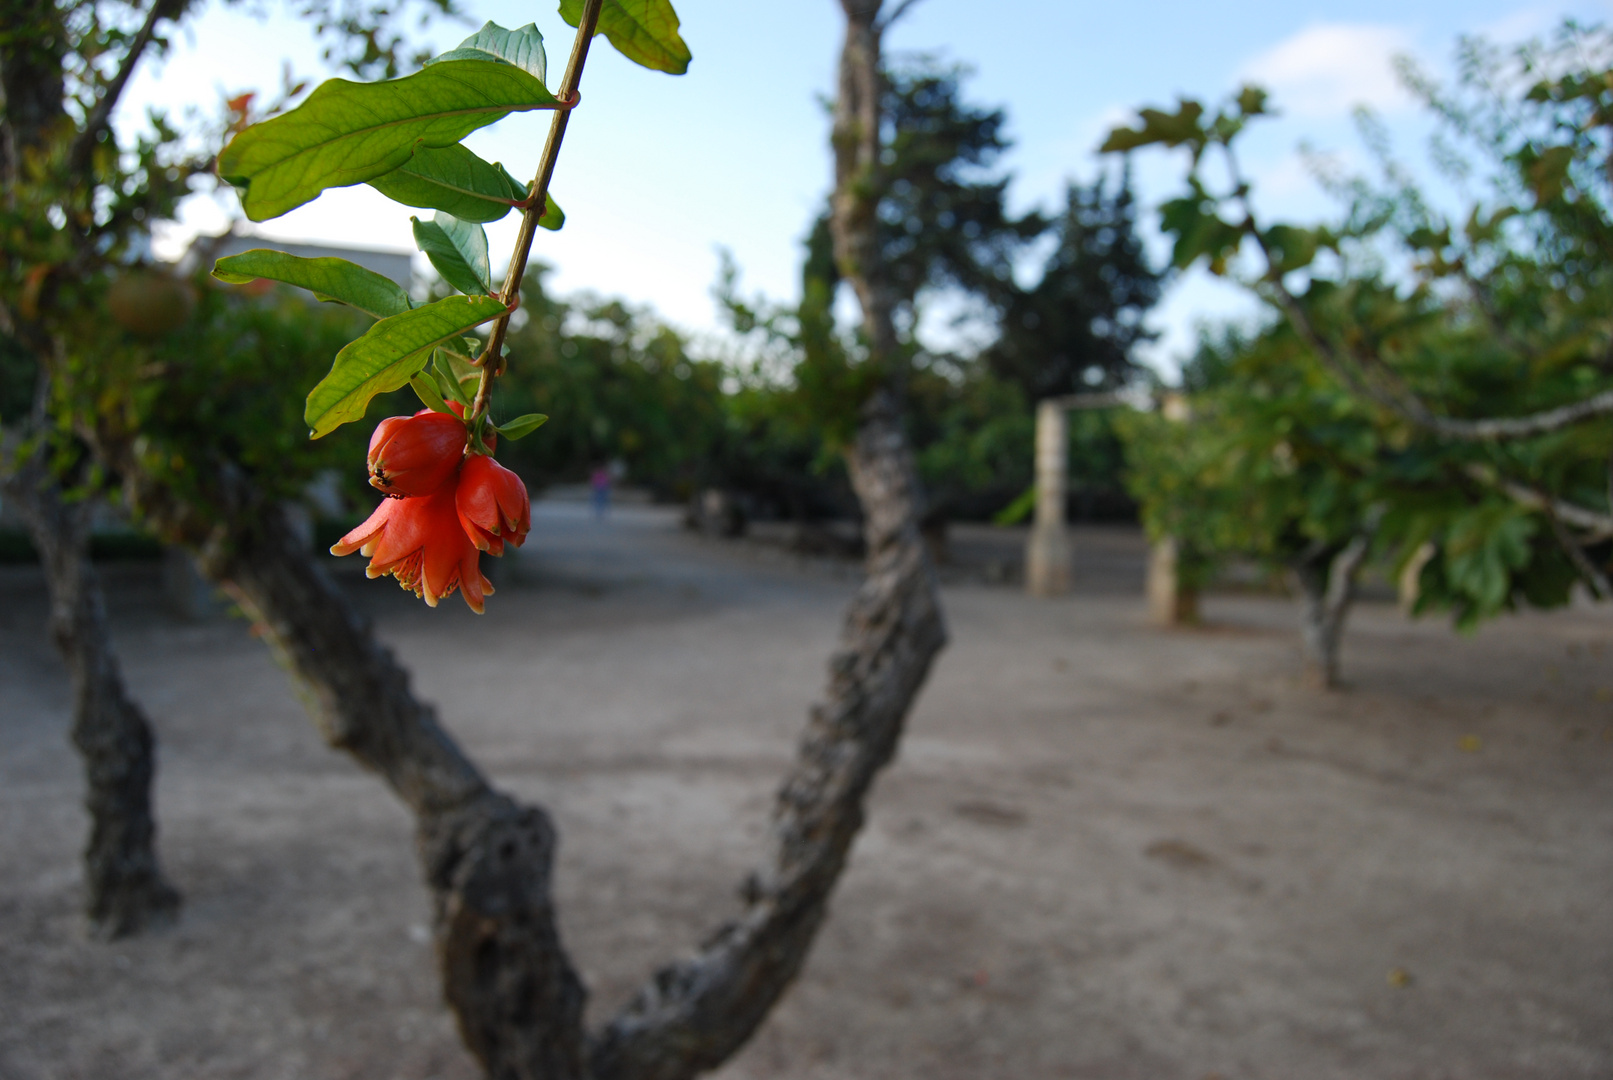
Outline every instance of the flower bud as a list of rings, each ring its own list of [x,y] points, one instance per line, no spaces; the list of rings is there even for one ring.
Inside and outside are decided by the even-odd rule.
[[[466,428],[456,417],[422,409],[411,417],[388,417],[377,426],[370,442],[368,461],[370,484],[387,495],[399,497],[428,495],[450,482],[461,463],[467,440]]]
[[[506,540],[518,547],[523,543],[530,529],[530,504],[526,489],[518,476],[485,455],[471,454],[466,459],[460,471],[456,493],[456,509],[465,533],[478,549],[501,556]]]

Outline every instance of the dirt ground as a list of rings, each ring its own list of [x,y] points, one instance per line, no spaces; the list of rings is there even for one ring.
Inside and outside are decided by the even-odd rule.
[[[923,694],[803,977],[722,1080],[1145,1078],[1149,1080],[1595,1078],[1613,1077],[1613,618],[1593,609],[1506,619],[1467,639],[1374,602],[1355,612],[1346,642],[1347,692],[1323,697],[1299,689],[1291,607],[1277,597],[1212,596],[1206,630],[1161,632],[1143,623],[1139,538],[1122,530],[1082,530],[1077,595],[1051,602],[1026,599],[992,560],[1016,541],[978,530],[957,537],[958,558],[985,571],[949,570],[944,594],[953,639]],[[68,743],[65,675],[42,633],[45,594],[34,568],[0,568],[0,1078],[472,1080],[475,1074],[439,1001],[406,814],[374,778],[322,745],[267,651],[234,620],[181,624],[162,612],[155,566],[108,567],[118,649],[158,733],[161,856],[187,903],[174,929],[111,945],[86,940],[79,919],[80,777]],[[672,513],[632,507],[597,525],[577,506],[542,504],[528,549],[480,620],[452,601],[435,612],[347,567],[343,579],[415,671],[418,689],[501,786],[551,808],[562,833],[557,882],[564,932],[591,988],[594,1016],[619,1004],[655,964],[691,945],[730,907],[830,650],[854,572],[828,563],[801,563],[762,544],[707,541],[679,532]]]

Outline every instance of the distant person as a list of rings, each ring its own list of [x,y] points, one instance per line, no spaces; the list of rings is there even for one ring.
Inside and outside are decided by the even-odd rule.
[[[608,465],[602,464],[591,472],[590,483],[594,516],[599,519],[605,518],[609,510],[611,488],[614,478],[612,469]]]

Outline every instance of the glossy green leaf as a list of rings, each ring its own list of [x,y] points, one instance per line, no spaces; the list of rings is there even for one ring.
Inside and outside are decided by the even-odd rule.
[[[491,293],[488,241],[483,226],[472,222],[465,222],[439,211],[429,223],[412,217],[414,236],[418,246],[447,283],[467,295],[485,295]]]
[[[401,79],[365,84],[335,78],[324,83],[297,109],[253,126],[236,136],[218,157],[218,174],[242,191],[242,205],[250,220],[261,221],[276,217],[315,198],[324,189],[371,181],[404,165],[419,147],[445,147],[514,111],[554,108],[558,103],[540,81],[521,68],[498,60],[465,59],[440,62]]]
[[[548,420],[548,416],[544,414],[526,414],[496,426],[496,432],[501,437],[516,441],[535,430]]]
[[[435,381],[425,370],[410,377],[409,384],[424,405],[433,411],[450,415],[455,415],[447,405]]]
[[[471,403],[471,398],[463,389],[460,383],[445,372],[442,358],[444,354],[442,348],[434,351],[434,362],[422,371],[422,376],[430,379],[444,400],[456,402],[467,409]]]
[[[565,214],[546,192],[545,201],[545,210],[538,220],[538,226],[550,231],[559,231],[565,223]]]
[[[642,66],[672,74],[685,74],[691,58],[690,51],[678,32],[680,21],[669,0],[604,0],[596,33],[604,34],[618,52]],[[579,26],[584,0],[560,0],[559,10],[563,19],[573,27]]]
[[[443,211],[463,221],[487,223],[503,218],[527,193],[527,188],[514,179],[501,165],[487,163],[461,144],[437,148],[422,148],[400,167],[368,183],[393,201],[409,206]]]
[[[436,350],[432,369],[446,397],[467,407],[471,405],[481,370],[470,359],[481,352],[482,344],[476,339],[468,338],[463,341],[463,352],[452,346],[442,347]]]
[[[521,68],[542,82],[546,80],[546,60],[542,35],[532,23],[513,31],[507,30],[490,21],[454,49],[427,62],[432,64],[461,59],[483,59],[492,58]]]
[[[370,186],[402,205],[443,211],[463,221],[487,223],[501,219],[527,196],[531,186],[514,177],[501,163],[488,163],[460,144],[449,147],[421,149],[401,167],[370,182]],[[546,195],[546,209],[537,224],[541,227],[555,232],[564,224],[565,216],[552,197]]]
[[[306,258],[268,249],[254,249],[217,260],[211,274],[221,281],[232,284],[246,284],[258,279],[269,279],[312,290],[319,299],[344,303],[381,319],[409,310],[411,306],[407,295],[401,286],[380,274],[343,259],[332,257]]]
[[[316,439],[345,423],[361,419],[372,396],[400,388],[422,368],[435,347],[458,339],[476,327],[494,319],[505,311],[503,303],[491,297],[451,297],[378,321],[364,335],[340,350],[329,374],[309,394],[304,416]]]

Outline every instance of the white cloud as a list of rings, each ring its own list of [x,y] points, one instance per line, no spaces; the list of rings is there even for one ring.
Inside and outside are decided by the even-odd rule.
[[[1546,35],[1561,22],[1561,14],[1553,9],[1542,7],[1526,7],[1476,27],[1474,33],[1493,42],[1510,43]]]
[[[1342,116],[1361,104],[1386,113],[1410,103],[1393,70],[1392,59],[1397,54],[1408,51],[1413,38],[1406,28],[1386,25],[1319,24],[1295,34],[1244,64],[1238,74],[1240,80],[1259,84],[1273,93],[1275,106],[1287,115],[1314,119]]]

